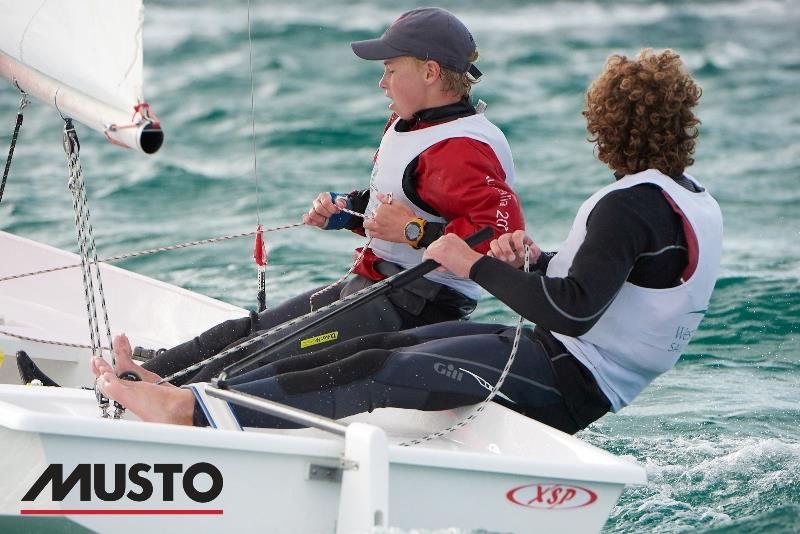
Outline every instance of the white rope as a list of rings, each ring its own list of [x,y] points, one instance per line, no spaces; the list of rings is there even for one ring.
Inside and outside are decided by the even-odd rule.
[[[113,262],[151,254],[202,245],[210,244],[222,241],[253,236],[258,231],[250,231],[237,234],[222,236],[199,240],[168,246],[159,247],[136,252],[122,254],[96,260],[91,262],[92,264]],[[11,275],[0,278],[0,282],[2,282],[74,268],[81,267],[81,264],[72,264],[35,271]],[[304,223],[295,223],[261,230],[264,232],[280,231],[297,227],[304,226]]]
[[[373,238],[371,236],[366,243],[361,247],[361,251],[357,258],[356,258],[348,271],[338,279],[325,287],[309,296],[309,305],[310,311],[314,311],[314,299],[344,281],[349,275],[353,273],[356,268],[361,262],[365,256],[372,242]],[[374,211],[369,215],[351,210],[347,208],[339,208],[341,211],[360,218],[367,219],[374,218]],[[387,203],[391,204],[393,194],[389,193]]]
[[[87,349],[94,349],[91,345],[80,344],[48,340],[16,334],[5,330],[0,330],[0,335],[16,338],[21,340],[54,345],[74,348]],[[108,347],[101,347],[102,350],[112,350]]]
[[[338,279],[327,286],[309,296],[309,303],[310,311],[314,311],[314,299],[334,287],[343,282],[349,275],[353,273],[356,268],[361,262],[365,256],[367,250],[372,242],[372,237],[363,246],[358,256],[354,261],[352,265],[346,273]]]
[[[255,196],[256,202],[256,209],[257,223],[260,224],[260,200],[259,179],[257,169],[256,127],[254,100],[254,80],[253,57],[253,48],[251,34],[251,2],[248,0],[247,7],[247,28],[249,51],[249,69],[251,86],[250,89],[250,102],[251,124],[253,159],[253,173],[256,192]]]

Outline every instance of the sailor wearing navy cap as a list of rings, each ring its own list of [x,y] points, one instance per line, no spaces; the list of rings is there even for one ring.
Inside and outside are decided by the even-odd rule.
[[[347,229],[373,238],[352,277],[329,288],[317,287],[253,316],[223,323],[176,347],[167,350],[146,362],[143,367],[163,376],[188,367],[252,335],[308,313],[310,297],[316,310],[379,280],[420,263],[424,249],[442,235],[452,233],[464,238],[489,225],[497,238],[504,233],[524,228],[523,213],[513,190],[514,166],[507,138],[470,101],[470,91],[480,73],[473,64],[478,54],[472,34],[451,12],[437,8],[421,8],[403,14],[379,38],[350,44],[360,58],[384,61],[384,71],[379,84],[391,101],[392,113],[374,159],[370,187],[348,193],[321,192],[303,217],[304,223],[328,230]],[[269,361],[330,346],[351,338],[468,317],[475,308],[481,291],[475,282],[448,272],[436,272],[337,319],[332,320],[305,336],[320,343],[307,344],[293,343],[270,352]],[[242,350],[209,365],[189,380],[206,381],[223,367],[247,355]],[[344,208],[367,215],[365,219],[340,210]],[[476,249],[482,253],[488,251],[488,240]],[[187,377],[174,381],[181,384]]]

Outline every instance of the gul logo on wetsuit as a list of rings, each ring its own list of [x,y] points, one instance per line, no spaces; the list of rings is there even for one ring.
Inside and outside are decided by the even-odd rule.
[[[529,508],[544,509],[572,509],[592,505],[598,497],[594,491],[584,487],[567,485],[534,483],[513,488],[507,492],[506,498],[515,504]]]
[[[223,488],[223,476],[218,468],[206,461],[190,465],[186,470],[182,464],[154,464],[136,463],[129,466],[125,464],[79,464],[65,477],[64,464],[50,464],[33,484],[21,500],[25,502],[35,501],[49,484],[51,488],[50,499],[55,502],[62,502],[77,488],[79,500],[83,502],[93,501],[116,502],[124,498],[135,503],[144,503],[152,500],[159,503],[176,501],[176,494],[179,501],[185,501],[180,493],[197,503],[208,503],[219,497]],[[201,509],[192,511],[172,511],[176,513],[193,513],[222,514],[222,510]],[[21,510],[21,514],[41,514],[53,511],[45,510]],[[119,513],[121,510],[101,510],[92,511],[96,513]],[[112,472],[111,476],[107,476],[107,466]],[[159,510],[160,514],[171,511]]]

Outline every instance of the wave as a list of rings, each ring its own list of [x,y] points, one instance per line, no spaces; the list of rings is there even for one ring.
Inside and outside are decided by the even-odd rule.
[[[690,436],[684,434],[652,438],[623,438],[624,445],[614,447],[617,454],[632,454],[647,467],[648,482],[646,486],[629,488],[622,495],[604,530],[608,532],[630,532],[656,529],[660,532],[681,532],[703,528],[713,532],[743,524],[772,524],[776,518],[798,518],[798,507],[794,505],[779,507],[774,505],[793,501],[800,483],[794,467],[800,462],[800,443],[783,439],[710,435]],[[601,446],[619,437],[588,435],[589,441]]]

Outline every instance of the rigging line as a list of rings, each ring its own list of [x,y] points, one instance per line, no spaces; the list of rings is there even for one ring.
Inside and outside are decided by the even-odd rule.
[[[361,247],[361,251],[347,272],[337,280],[313,294],[309,298],[309,305],[310,311],[314,312],[314,299],[337,285],[345,280],[350,274],[354,272],[357,267],[363,260],[372,242],[373,238],[369,237],[368,241]],[[365,213],[361,213],[345,208],[340,208],[341,211],[354,216],[360,217],[366,220],[372,218]],[[390,192],[388,195],[389,199],[387,203],[391,203],[392,195]]]
[[[11,337],[25,341],[27,341],[45,344],[61,346],[73,348],[86,349],[91,349],[95,348],[90,345],[74,343],[59,341],[49,340],[41,338],[36,338],[13,333],[5,330],[0,329],[0,335]],[[111,347],[100,347],[102,350],[111,351]]]
[[[105,263],[138,257],[155,253],[174,250],[239,238],[247,237],[255,235],[258,231],[250,231],[237,234],[217,237],[150,249],[137,252],[122,254],[103,258],[91,263]],[[69,269],[80,267],[82,264],[72,264],[8,276],[0,278],[0,282],[12,280]],[[278,231],[303,226],[303,223],[295,223],[266,229],[265,228],[264,232]]]
[[[254,99],[254,80],[253,57],[253,48],[251,34],[251,2],[248,0],[247,9],[247,24],[249,52],[250,90],[251,116],[252,146],[253,150],[253,171],[256,193],[256,208],[257,224],[261,224],[260,217],[260,194],[259,181],[257,169],[257,154],[256,143],[255,122]]]
[[[95,293],[95,274],[106,326],[110,347],[111,343],[110,327],[106,311],[104,294],[99,269],[93,269],[90,260],[96,262],[97,258],[89,212],[85,191],[85,184],[79,157],[80,145],[77,134],[71,119],[67,118],[64,123],[63,138],[63,147],[66,155],[69,175],[67,184],[72,194],[75,217],[75,225],[80,253],[84,289],[93,355],[102,357],[99,323]],[[112,351],[112,365],[114,365],[114,356]]]
[[[0,202],[2,202],[3,195],[13,156],[18,136],[23,120],[23,110],[28,104],[27,94],[21,89],[16,81],[14,82],[21,93],[21,99],[16,119],[15,127],[13,132],[8,155],[2,179],[0,183]]]

